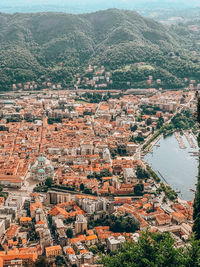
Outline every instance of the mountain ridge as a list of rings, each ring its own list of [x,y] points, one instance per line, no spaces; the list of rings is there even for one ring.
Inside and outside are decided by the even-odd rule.
[[[77,14],[89,12],[93,12],[98,10],[111,8],[126,9],[132,9],[130,10],[136,9],[141,11],[147,8],[149,9],[166,8],[170,8],[181,9],[187,7],[195,7],[199,5],[198,0],[193,0],[189,1],[185,0],[172,0],[174,1],[166,0],[133,0],[135,1],[129,0],[108,0],[110,1],[102,0],[74,0],[73,2],[68,0],[56,0],[56,5],[54,0],[41,1],[37,0],[32,1],[30,0],[27,4],[27,0],[14,0],[4,1],[2,0],[0,4],[0,10],[10,13],[21,12],[25,13],[26,12],[54,11],[64,11],[67,13],[77,13]]]
[[[108,10],[79,15],[75,14],[68,14],[55,12],[23,14],[18,13],[11,15],[0,13],[0,79],[0,89],[10,89],[11,84],[15,82],[23,82],[38,79],[44,76],[55,82],[62,82],[64,87],[72,86],[73,75],[79,70],[84,68],[89,64],[105,65],[107,69],[113,71],[125,65],[143,62],[168,71],[169,65],[166,69],[161,61],[169,60],[174,61],[168,58],[168,54],[172,52],[179,54],[183,51],[179,36],[168,28],[157,22],[151,19],[145,18],[134,11],[114,9],[108,9]],[[181,57],[179,56],[178,61],[183,65],[186,59],[194,69],[196,67],[184,52]],[[61,61],[63,65],[62,71],[57,66]],[[169,73],[176,81],[176,77],[170,70]],[[65,81],[64,75],[69,76]],[[192,72],[191,78],[195,78],[193,74]],[[181,80],[177,83],[181,86]],[[141,86],[144,87],[144,80]],[[134,86],[138,85],[133,83]]]

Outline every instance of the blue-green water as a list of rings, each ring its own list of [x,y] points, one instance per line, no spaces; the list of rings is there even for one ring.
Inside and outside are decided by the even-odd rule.
[[[174,135],[163,139],[165,138],[161,138],[157,144],[160,144],[160,147],[154,146],[153,149],[153,153],[149,153],[145,156],[145,160],[151,165],[154,171],[158,174],[158,170],[160,172],[167,182],[174,190],[182,192],[179,195],[181,199],[186,200],[193,200],[194,194],[190,189],[195,190],[196,186],[195,185],[197,181],[198,167],[198,158],[193,156],[188,152],[194,151],[198,152],[198,148],[194,149],[190,148],[190,147],[185,137],[183,137],[184,142],[187,147],[186,149],[180,149],[177,141]]]

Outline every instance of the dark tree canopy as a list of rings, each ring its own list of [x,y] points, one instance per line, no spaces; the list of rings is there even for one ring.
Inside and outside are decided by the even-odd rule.
[[[102,257],[101,262],[104,267],[162,267],[196,267],[200,266],[200,242],[198,241],[191,240],[190,244],[182,248],[176,248],[174,245],[174,240],[169,233],[163,234],[153,233],[144,232],[139,239],[138,242],[127,242],[123,245],[121,250],[116,251],[116,252],[113,256],[108,255],[104,257]]]
[[[73,236],[73,230],[70,228],[69,228],[66,230],[66,234],[68,238],[72,238]]]
[[[12,84],[24,83],[35,81],[38,85],[37,89],[42,89],[42,82],[49,81],[53,84],[61,84],[62,88],[73,88],[75,74],[79,73],[82,77],[92,78],[91,73],[84,73],[89,64],[100,66],[104,65],[108,71],[112,71],[112,83],[108,85],[108,89],[149,88],[147,81],[149,75],[153,76],[151,87],[157,89],[160,87],[169,89],[185,87],[184,76],[199,82],[200,70],[197,58],[195,61],[188,50],[182,48],[187,48],[190,43],[191,30],[186,37],[181,35],[180,31],[174,31],[155,21],[141,16],[135,12],[126,10],[111,9],[88,14],[76,15],[61,13],[43,13],[23,14],[1,14],[0,41],[0,90],[12,90]],[[97,96],[91,97],[90,101],[97,104],[101,97]],[[157,79],[161,80],[161,85],[157,83]],[[138,64],[138,62],[144,62],[144,64]],[[106,95],[105,99],[110,97]]]
[[[193,209],[194,207],[193,216],[194,221],[193,230],[195,234],[195,238],[198,240],[200,240],[200,159],[199,159],[198,176],[196,191],[194,203]],[[200,99],[198,96],[197,111],[197,120],[200,127]],[[198,144],[200,148],[200,141],[199,143],[200,138],[200,134],[199,133],[198,140]]]

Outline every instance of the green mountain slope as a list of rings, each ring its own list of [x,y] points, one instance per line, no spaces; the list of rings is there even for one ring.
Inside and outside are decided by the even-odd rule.
[[[133,11],[128,11],[113,9],[88,14],[78,15],[59,13],[15,14],[11,15],[5,14],[0,14],[0,90],[10,90],[12,83],[25,82],[35,80],[43,80],[48,79],[54,82],[61,82],[63,86],[67,87],[72,86],[73,74],[80,72],[89,64],[105,65],[106,69],[113,71],[113,87],[118,88],[123,88],[127,86],[127,80],[132,86],[145,87],[148,76],[153,74],[155,78],[162,78],[165,82],[162,87],[176,87],[183,86],[182,79],[186,74],[190,78],[198,79],[199,69],[198,63],[193,63],[186,51],[182,52],[181,38],[173,31],[150,19],[144,18]],[[133,64],[139,62],[144,62],[153,66],[151,69],[140,69]],[[189,70],[183,71],[185,64],[189,65]],[[178,57],[169,57],[171,51]],[[124,66],[131,65],[128,71]],[[62,67],[58,64],[62,61]]]

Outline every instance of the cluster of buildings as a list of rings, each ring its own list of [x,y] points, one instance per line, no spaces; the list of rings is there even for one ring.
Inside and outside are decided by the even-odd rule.
[[[76,91],[77,89],[102,90],[107,89],[116,88],[114,84],[115,84],[116,80],[113,84],[113,72],[106,70],[105,66],[95,66],[90,65],[81,73],[76,73],[73,78],[73,87]],[[28,91],[51,90],[60,90],[65,89],[65,84],[59,83],[51,82],[49,78],[42,77],[42,78],[36,81],[27,81],[23,83],[16,83],[12,84],[12,91]],[[146,81],[149,88],[153,86],[156,87],[160,87],[159,90],[162,90],[162,86],[163,82],[159,77],[156,78],[149,74]],[[185,89],[192,90],[196,89],[199,90],[200,84],[195,80],[190,80],[189,78],[185,77],[183,81],[185,85]],[[135,66],[141,69],[153,69],[153,67],[145,62],[140,62],[125,66],[125,70],[129,70],[130,66]],[[199,26],[195,25],[188,25],[189,29],[194,32],[199,32]],[[174,52],[170,52],[169,56],[173,58],[177,57]],[[196,51],[192,51],[193,55],[195,55],[198,59],[199,55]],[[62,61],[57,68],[61,70],[63,67]],[[129,87],[131,87],[131,82],[127,81],[125,84]],[[143,88],[139,90],[144,90]]]
[[[63,261],[71,266],[97,266],[99,252],[108,253],[112,252],[120,248],[123,243],[128,240],[132,240],[137,242],[141,231],[147,228],[151,231],[160,233],[171,232],[176,241],[176,246],[182,246],[184,241],[188,240],[192,232],[192,220],[193,206],[191,202],[185,201],[168,204],[161,203],[159,197],[149,194],[144,194],[141,198],[127,197],[115,197],[111,199],[80,194],[72,194],[64,192],[49,191],[46,195],[39,193],[32,193],[24,197],[19,194],[12,198],[8,198],[0,210],[0,237],[2,249],[0,253],[0,266],[23,266],[24,263],[35,261],[43,254],[52,264],[58,256],[63,258]],[[118,232],[110,230],[110,226],[100,225],[92,227],[90,222],[95,222],[102,218],[111,215],[120,218],[128,218],[134,222],[138,227],[138,231],[134,233]],[[71,234],[68,234],[70,228]]]
[[[0,240],[2,248],[0,255],[0,266],[23,266],[24,262],[28,263],[39,259],[41,255],[45,255],[50,262],[55,262],[59,255],[65,263],[74,266],[90,267],[98,265],[98,251],[108,253],[120,248],[121,244],[127,240],[137,241],[141,231],[149,227],[150,231],[165,232],[170,231],[175,238],[177,247],[190,237],[192,226],[192,203],[182,200],[163,202],[164,192],[159,193],[155,190],[160,186],[152,178],[142,179],[137,176],[137,168],[145,169],[145,163],[142,158],[142,144],[151,138],[153,132],[161,116],[165,122],[169,121],[176,112],[187,104],[189,109],[193,109],[193,92],[171,91],[157,91],[149,94],[125,95],[118,99],[111,97],[105,102],[91,104],[83,101],[83,91],[47,91],[36,95],[25,93],[3,98],[0,103],[0,184],[2,188],[0,195]],[[134,233],[112,231],[110,226],[100,224],[106,216],[112,215],[118,218],[127,218],[137,225],[138,231]],[[41,190],[46,184],[48,178],[52,180],[51,187],[46,194]],[[157,107],[156,112],[148,114],[144,113],[145,107]],[[135,189],[139,185],[143,185],[141,194],[137,195]],[[90,73],[95,70],[90,65]]]
[[[75,86],[74,84],[75,89],[81,88],[100,89],[107,88],[113,83],[112,79],[112,75],[111,72],[106,72],[104,65],[99,68],[96,66],[89,65],[89,66],[84,75],[76,74],[76,79]]]
[[[46,88],[54,90],[58,90],[62,89],[62,85],[63,84],[59,83],[56,84],[49,81],[45,81],[41,82],[31,81],[32,82],[28,82],[22,83],[12,84],[12,90],[14,91],[21,90],[26,91],[35,90],[46,89]]]

